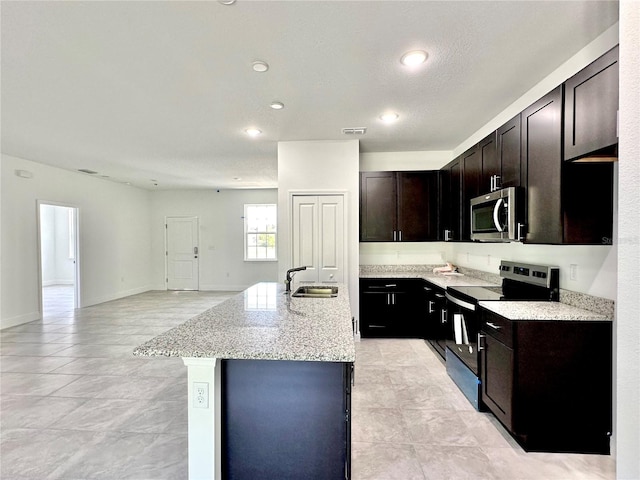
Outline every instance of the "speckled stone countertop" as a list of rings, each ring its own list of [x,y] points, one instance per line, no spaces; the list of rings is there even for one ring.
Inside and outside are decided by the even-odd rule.
[[[333,298],[296,298],[284,293],[284,285],[276,283],[259,283],[239,294],[137,347],[133,353],[138,356],[202,357],[209,358],[349,362],[355,361],[355,349],[347,285],[339,285],[338,296]]]
[[[523,320],[577,321],[612,321],[611,317],[598,313],[558,302],[538,301],[482,301],[478,304],[487,310],[514,321]]]
[[[495,286],[500,284],[473,277],[458,274],[450,275],[438,273],[433,273],[432,269],[427,270],[411,270],[403,271],[399,270],[379,271],[361,271],[359,277],[362,278],[409,278],[422,279],[430,282],[442,288],[458,286]]]

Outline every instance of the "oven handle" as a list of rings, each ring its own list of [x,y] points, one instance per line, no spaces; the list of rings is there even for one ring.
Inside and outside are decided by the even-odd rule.
[[[500,224],[499,218],[498,216],[501,203],[503,203],[503,199],[501,197],[496,203],[494,207],[493,214],[493,219],[495,226],[499,233],[504,231],[504,226]]]
[[[476,310],[476,306],[475,305],[465,301],[456,298],[452,296],[448,293],[445,293],[446,298],[451,302],[459,306],[468,310],[474,311]]]

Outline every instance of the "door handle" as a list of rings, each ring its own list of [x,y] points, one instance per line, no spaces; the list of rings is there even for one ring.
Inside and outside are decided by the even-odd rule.
[[[494,207],[493,214],[493,219],[495,226],[498,231],[498,232],[502,232],[503,228],[499,221],[498,214],[500,207],[501,203],[503,203],[503,199],[498,199]]]
[[[196,245],[193,249],[194,256],[195,255],[199,254],[198,253],[198,248]]]

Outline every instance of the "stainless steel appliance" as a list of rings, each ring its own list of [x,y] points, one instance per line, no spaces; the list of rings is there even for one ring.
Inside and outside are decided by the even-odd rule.
[[[448,287],[446,291],[447,308],[446,312],[449,328],[445,351],[447,372],[465,395],[477,409],[481,409],[481,386],[479,378],[479,365],[478,336],[480,324],[477,312],[479,301],[535,300],[559,301],[559,269],[553,266],[537,265],[506,261],[502,261],[499,268],[502,279],[502,287],[476,287],[472,286]]]
[[[522,238],[524,225],[522,217],[522,190],[517,187],[510,187],[474,198],[470,200],[471,222],[471,239],[476,241],[497,242],[520,241]]]

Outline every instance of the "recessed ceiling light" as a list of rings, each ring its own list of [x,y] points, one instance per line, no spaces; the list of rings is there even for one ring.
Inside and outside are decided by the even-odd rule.
[[[247,128],[244,132],[253,137],[260,135],[262,132],[262,131],[256,128]]]
[[[399,115],[396,113],[390,112],[382,114],[379,118],[385,123],[392,123],[399,119]]]
[[[257,72],[265,72],[269,69],[269,65],[266,62],[262,61],[254,61],[252,65],[253,70]]]
[[[271,103],[270,106],[272,109],[279,110],[284,108],[284,104],[281,102],[275,101]]]
[[[237,1],[235,0],[218,0],[218,4],[219,3],[223,5],[232,5]]]
[[[408,66],[416,66],[422,64],[426,60],[428,56],[427,52],[420,50],[411,51],[406,53],[402,56],[400,60],[403,65]]]

